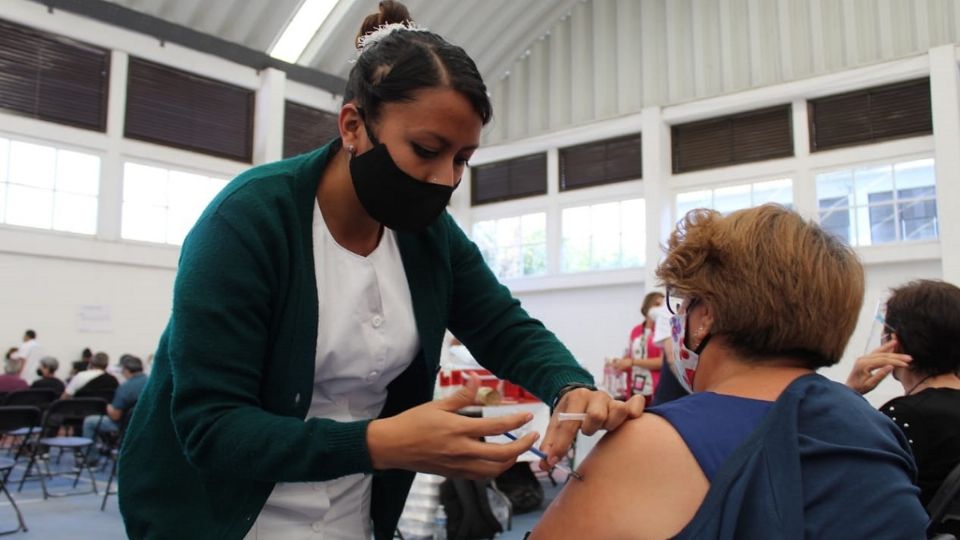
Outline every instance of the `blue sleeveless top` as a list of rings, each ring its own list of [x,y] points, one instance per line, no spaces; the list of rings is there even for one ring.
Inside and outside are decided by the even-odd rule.
[[[662,417],[676,429],[697,461],[708,480],[712,482],[716,473],[727,459],[747,438],[757,427],[771,407],[773,402],[707,392],[699,392],[662,404],[651,407],[646,411]]]

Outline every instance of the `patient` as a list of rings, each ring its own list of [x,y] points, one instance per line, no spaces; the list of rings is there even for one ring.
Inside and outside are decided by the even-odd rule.
[[[838,362],[860,312],[864,288],[862,267],[850,249],[792,211],[774,204],[723,215],[701,209],[689,213],[668,240],[668,253],[656,272],[668,291],[667,304],[677,313],[671,321],[674,357],[671,366],[693,394],[648,410],[648,414],[607,435],[579,469],[584,481],[569,483],[532,534],[533,539],[582,538],[624,539],[631,538],[923,538],[927,518],[912,481],[916,473],[907,441],[897,427],[849,388],[815,374],[815,370]]]

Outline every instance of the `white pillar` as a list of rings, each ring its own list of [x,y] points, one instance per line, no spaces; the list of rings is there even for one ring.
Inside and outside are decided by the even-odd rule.
[[[286,73],[274,68],[265,68],[260,75],[260,87],[256,94],[254,131],[253,164],[259,164],[276,161],[282,158],[284,122]]]
[[[796,165],[793,183],[794,207],[800,214],[809,219],[818,220],[818,205],[817,201],[815,179],[810,170],[809,161],[810,153],[808,113],[807,102],[802,99],[797,99],[792,102],[791,114],[792,120],[794,152]]]
[[[960,243],[960,215],[947,205],[960,201],[960,153],[957,148],[960,137],[960,78],[954,44],[929,49],[930,65],[931,105],[933,113],[936,183],[940,243],[941,247],[942,279],[954,283],[960,283],[960,252],[956,248]]]
[[[115,241],[121,238],[123,163],[121,149],[125,120],[125,112],[127,92],[128,64],[129,54],[116,50],[111,51],[109,78],[109,98],[107,104],[107,126],[108,148],[101,162],[100,181],[98,200],[98,212],[97,237],[104,240]]]
[[[656,288],[655,270],[663,254],[661,247],[666,241],[673,227],[673,212],[672,195],[667,184],[670,177],[670,137],[669,128],[662,119],[662,109],[658,107],[647,107],[642,110],[642,165],[643,183],[646,212],[646,240],[645,289],[648,291]]]

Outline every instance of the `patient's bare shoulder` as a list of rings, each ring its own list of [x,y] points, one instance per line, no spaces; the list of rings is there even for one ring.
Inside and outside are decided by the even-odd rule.
[[[617,430],[605,436],[578,470],[584,481],[570,480],[534,530],[531,539],[598,538],[611,539],[664,538],[674,536],[691,520],[710,486],[695,459],[675,429],[660,416],[645,414],[638,419],[627,422]]]

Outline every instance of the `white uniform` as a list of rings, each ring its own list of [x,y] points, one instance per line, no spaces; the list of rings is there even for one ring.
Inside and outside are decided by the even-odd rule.
[[[314,391],[308,416],[347,421],[376,418],[386,401],[388,384],[406,369],[420,348],[410,293],[394,231],[385,229],[378,247],[367,257],[358,256],[337,244],[328,231],[319,208],[315,205],[313,223],[313,243],[319,307],[319,322]],[[324,482],[278,483],[246,539],[306,539],[351,540],[371,537],[370,508],[372,481],[371,475],[355,474]]]
[[[14,356],[24,359],[24,364],[20,376],[29,384],[40,377],[35,373],[40,365],[40,361],[45,355],[44,350],[34,338],[21,344]]]

